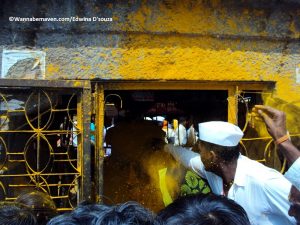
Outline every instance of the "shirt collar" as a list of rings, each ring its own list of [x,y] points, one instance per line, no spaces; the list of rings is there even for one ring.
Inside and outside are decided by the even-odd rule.
[[[245,172],[251,168],[248,168],[246,163],[245,158],[244,156],[240,155],[237,161],[236,174],[235,172],[234,183],[235,184],[239,186],[245,186],[246,178],[245,174],[247,173]]]

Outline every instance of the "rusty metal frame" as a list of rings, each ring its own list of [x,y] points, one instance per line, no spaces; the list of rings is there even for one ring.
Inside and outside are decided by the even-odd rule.
[[[274,90],[276,82],[270,81],[220,81],[178,80],[93,80],[91,84],[95,86],[96,101],[94,106],[96,110],[96,127],[98,127],[96,138],[96,144],[97,148],[96,157],[99,157],[95,164],[97,169],[96,175],[99,180],[96,191],[97,201],[101,202],[101,197],[103,193],[103,157],[104,153],[103,144],[103,132],[102,132],[104,125],[104,104],[105,106],[104,97],[104,90],[228,90],[228,121],[232,123],[236,124],[238,120],[238,96],[241,90],[258,90],[270,93]]]
[[[90,137],[91,105],[91,90],[88,88],[84,88],[82,93],[80,94],[77,109],[78,107],[78,115],[82,115],[78,119],[78,124],[81,124],[82,128],[82,132],[81,139],[77,145],[84,150],[79,152],[83,154],[78,156],[78,160],[82,166],[81,169],[82,174],[81,179],[82,187],[82,191],[80,192],[79,201],[86,200],[92,200],[91,191],[91,146]]]
[[[96,132],[95,139],[96,143],[95,150],[95,175],[94,173],[95,179],[95,189],[96,191],[95,196],[95,200],[96,202],[100,202],[102,201],[104,180],[103,179],[103,172],[104,155],[103,140],[104,118],[104,107],[105,103],[104,96],[104,89],[103,85],[100,83],[96,85],[95,90],[95,106],[94,106],[96,110]]]
[[[6,87],[8,88],[12,87],[16,88],[33,87],[41,87],[64,88],[75,88],[90,89],[90,82],[85,80],[39,80],[19,79],[5,79],[1,78],[0,81],[0,86],[4,88]]]
[[[130,81],[132,80],[112,81],[103,80],[99,81],[103,86],[103,90],[228,90],[228,113],[228,121],[237,124],[237,97],[240,90],[259,90],[269,92],[275,88],[275,82],[271,81],[266,81],[262,82],[256,81],[194,81],[170,80],[166,81],[154,80],[150,80]]]
[[[244,89],[251,90],[258,90],[269,91],[275,88],[275,81],[246,81],[248,80],[242,81],[210,81],[202,80],[204,81],[194,80],[96,80],[92,82],[102,84],[105,90],[228,90],[228,88],[238,86],[240,90]]]
[[[77,201],[89,200],[92,198],[91,189],[91,170],[90,135],[90,122],[91,100],[91,90],[90,81],[74,80],[28,80],[6,79],[0,79],[0,88],[7,91],[12,90],[38,90],[42,91],[45,89],[53,91],[59,91],[65,94],[73,94],[77,93],[77,105],[78,125],[77,127],[80,135],[78,137],[78,147],[77,162],[76,174],[74,173],[75,176],[79,176],[80,180],[79,192],[77,192]],[[31,126],[34,130],[29,132],[33,132],[40,133],[40,128],[35,128]],[[52,133],[57,131],[43,131],[47,133]],[[59,208],[59,210],[70,210],[67,208]],[[11,176],[2,174],[1,177],[6,177]],[[37,139],[43,136],[37,135]],[[50,172],[47,176],[53,176]],[[55,109],[52,111],[61,111]],[[61,155],[66,153],[57,153]],[[28,133],[25,129],[23,132]],[[56,154],[55,152],[50,154]],[[14,175],[18,177],[18,174]],[[24,174],[20,174],[22,177]],[[32,176],[29,173],[28,176]],[[57,198],[54,195],[53,198]]]

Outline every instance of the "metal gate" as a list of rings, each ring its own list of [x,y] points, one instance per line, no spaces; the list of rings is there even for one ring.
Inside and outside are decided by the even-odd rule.
[[[79,201],[91,199],[90,144],[90,105],[91,91],[89,81],[61,81],[39,80],[12,80],[0,79],[0,86],[0,200],[14,200],[20,193],[34,189],[38,189],[48,193],[55,202],[60,211],[70,210],[76,206]]]

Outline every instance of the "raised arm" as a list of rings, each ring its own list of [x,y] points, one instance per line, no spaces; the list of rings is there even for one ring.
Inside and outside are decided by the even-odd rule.
[[[171,144],[168,144],[164,146],[164,151],[168,152],[169,153],[179,162],[185,167],[194,171],[200,175],[201,177],[206,178],[206,172],[203,164],[201,160],[201,156],[197,153],[192,151],[188,148],[183,147],[179,146],[175,146]]]
[[[295,147],[287,136],[286,121],[286,117],[284,112],[275,109],[267,106],[256,105],[254,109],[254,113],[258,113],[263,119],[266,125],[267,129],[269,133],[272,137],[277,145],[279,149],[283,154],[287,160],[287,161],[290,166],[289,170],[283,175],[300,191],[300,151]]]
[[[283,154],[287,160],[288,164],[291,165],[300,157],[300,152],[292,143],[289,138],[285,138],[285,135],[287,135],[286,122],[286,116],[284,112],[275,109],[268,106],[258,105],[256,105],[253,110],[255,114],[256,113],[261,116],[265,123],[268,131],[269,133],[277,144],[279,149]]]

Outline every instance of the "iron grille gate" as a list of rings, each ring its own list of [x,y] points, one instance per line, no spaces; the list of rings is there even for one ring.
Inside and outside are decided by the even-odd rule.
[[[69,210],[75,207],[79,201],[91,199],[90,156],[90,102],[91,90],[89,81],[65,81],[27,80],[8,80],[0,79],[0,86],[0,200],[13,200],[22,192],[36,188],[48,193],[55,202],[59,210]]]

